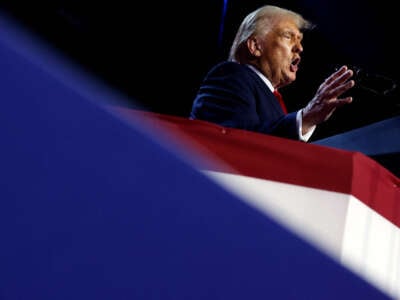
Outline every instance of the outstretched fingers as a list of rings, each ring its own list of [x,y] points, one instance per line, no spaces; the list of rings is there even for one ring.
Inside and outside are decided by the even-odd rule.
[[[344,74],[345,75],[348,70],[348,68],[347,66],[343,66],[340,68],[329,76],[329,77],[325,79],[324,84],[326,85],[330,85],[334,84],[334,82],[341,78]],[[351,74],[348,78],[349,78],[353,75]]]
[[[348,81],[343,83],[339,85],[331,90],[331,97],[334,98],[338,98],[343,94],[352,88],[355,84],[354,80],[350,80]],[[352,97],[349,96],[341,99],[336,99],[339,101],[343,101],[347,103],[351,102],[352,101]]]
[[[353,87],[355,84],[354,80],[349,80],[353,75],[353,71],[346,66],[342,66],[339,70],[334,73],[325,80],[324,85],[325,94],[332,100],[337,98],[344,93]],[[347,97],[342,99],[347,103],[350,101],[351,103],[351,97]]]
[[[337,108],[352,102],[353,100],[351,96],[340,98],[341,96],[355,85],[355,81],[350,78],[353,76],[353,71],[345,66],[343,66],[329,76],[320,86],[315,96],[307,105],[303,110],[303,124],[309,127],[320,123],[327,120]]]

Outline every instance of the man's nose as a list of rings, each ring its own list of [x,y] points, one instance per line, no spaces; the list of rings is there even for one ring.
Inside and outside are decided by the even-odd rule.
[[[299,53],[303,52],[303,47],[300,41],[296,43],[294,47],[294,51]]]

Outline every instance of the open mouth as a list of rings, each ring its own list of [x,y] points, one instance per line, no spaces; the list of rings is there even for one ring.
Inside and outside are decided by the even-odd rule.
[[[296,72],[298,69],[299,64],[301,59],[298,57],[294,59],[293,59],[290,65],[290,69],[292,72]]]

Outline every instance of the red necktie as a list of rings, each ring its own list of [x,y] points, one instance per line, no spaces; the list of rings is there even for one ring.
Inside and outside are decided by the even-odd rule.
[[[276,88],[273,92],[276,97],[278,100],[281,106],[281,107],[285,114],[287,114],[287,109],[285,103],[284,104],[283,98],[280,92],[279,92]]]

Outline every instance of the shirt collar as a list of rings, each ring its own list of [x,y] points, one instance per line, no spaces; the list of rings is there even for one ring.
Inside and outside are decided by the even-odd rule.
[[[269,79],[265,76],[257,69],[253,66],[249,64],[246,65],[251,69],[259,76],[272,92],[275,90],[272,84]]]

